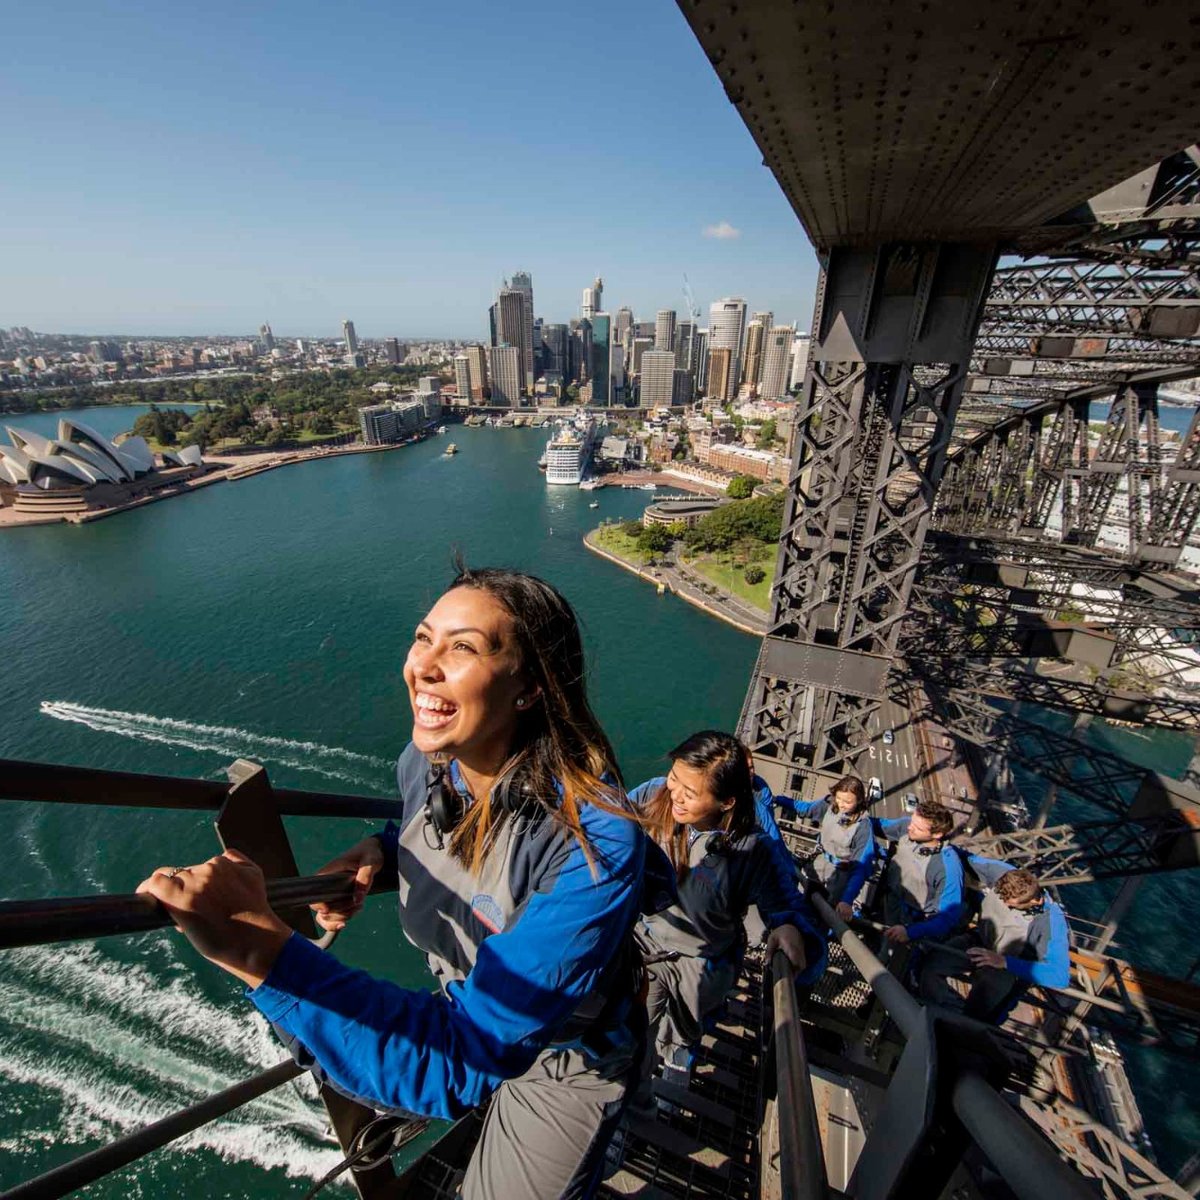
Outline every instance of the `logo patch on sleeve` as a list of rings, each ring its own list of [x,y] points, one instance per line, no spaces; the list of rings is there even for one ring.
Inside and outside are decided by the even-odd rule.
[[[471,910],[474,916],[487,928],[494,933],[502,931],[506,923],[506,918],[498,903],[492,896],[480,893],[472,897],[471,904]]]

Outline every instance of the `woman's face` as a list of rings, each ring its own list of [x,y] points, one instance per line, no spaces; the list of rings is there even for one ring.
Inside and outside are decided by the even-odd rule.
[[[671,800],[673,817],[678,824],[694,827],[701,831],[718,828],[727,812],[733,807],[732,800],[722,800],[713,794],[706,771],[676,760],[672,765],[666,784]]]
[[[858,804],[858,798],[853,791],[845,790],[833,793],[833,798],[835,809],[838,813],[847,815],[854,812]]]
[[[523,705],[532,699],[522,670],[513,619],[504,607],[486,591],[461,586],[445,593],[418,625],[403,670],[414,718],[413,741],[424,754],[444,753],[480,770],[497,769],[508,756]]]

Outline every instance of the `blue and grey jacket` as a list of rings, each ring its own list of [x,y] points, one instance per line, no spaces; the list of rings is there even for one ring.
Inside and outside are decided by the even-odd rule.
[[[296,934],[288,941],[265,982],[248,994],[264,1015],[301,1040],[339,1087],[385,1106],[453,1120],[486,1099],[500,1083],[523,1073],[546,1050],[571,1045],[596,1054],[634,1040],[624,1022],[634,996],[632,927],[640,911],[664,905],[674,899],[668,864],[635,822],[590,805],[581,806],[581,822],[597,862],[594,874],[579,844],[543,811],[504,819],[478,878],[454,859],[424,814],[430,784],[427,759],[410,743],[396,765],[402,816],[379,835],[388,868],[398,873],[400,915],[405,934],[425,954],[442,990],[432,993],[404,988],[349,968]],[[462,793],[466,790],[452,765],[450,777]]]
[[[797,816],[815,821],[822,827],[817,851],[830,865],[849,872],[839,898],[844,902],[852,905],[869,877],[875,858],[875,842],[870,818],[864,810],[852,821],[837,812],[830,796],[810,802],[798,801],[788,798],[788,802]],[[842,820],[850,823],[843,827]]]
[[[796,886],[794,871],[784,867],[777,849],[759,830],[734,840],[718,830],[696,834],[689,843],[689,871],[678,885],[678,903],[644,918],[640,928],[657,950],[715,961],[742,954],[744,947],[744,921],[749,905],[756,904],[765,924],[772,929],[785,924],[796,925],[804,938],[807,967],[796,976],[799,984],[809,984],[823,973],[827,953],[825,939],[818,934],[810,908]],[[665,777],[656,777],[631,790],[629,799],[640,807],[665,784]]]
[[[1005,956],[1006,969],[1027,984],[1063,989],[1070,983],[1069,928],[1061,907],[1047,895],[1039,911],[1023,913],[1008,908],[993,890],[1000,877],[1014,869],[1010,864],[970,854],[967,859],[985,888],[976,931],[986,947]]]
[[[894,819],[871,818],[871,823],[877,835],[897,845],[887,870],[886,881],[889,892],[900,901],[905,917],[904,924],[910,939],[940,939],[951,935],[962,921],[966,912],[963,893],[964,876],[961,857],[955,848],[945,843],[938,849],[919,846],[907,837],[911,815]]]

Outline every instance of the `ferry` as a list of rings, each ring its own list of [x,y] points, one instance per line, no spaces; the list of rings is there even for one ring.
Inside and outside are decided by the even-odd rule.
[[[443,455],[447,456],[451,456],[458,453],[458,446],[454,443],[449,443]]]
[[[599,509],[599,502],[591,502],[588,507],[591,509]]]
[[[546,484],[565,485],[580,485],[591,460],[597,436],[597,427],[595,419],[585,413],[576,417],[574,421],[558,429],[550,438],[546,446]]]

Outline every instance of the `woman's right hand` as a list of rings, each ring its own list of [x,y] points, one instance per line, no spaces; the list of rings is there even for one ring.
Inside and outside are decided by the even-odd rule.
[[[384,867],[384,853],[380,841],[374,837],[367,837],[321,868],[317,873],[322,874],[352,871],[355,875],[353,895],[349,899],[332,902],[318,902],[311,905],[318,924],[327,931],[340,931],[353,916],[361,909],[374,877]]]

